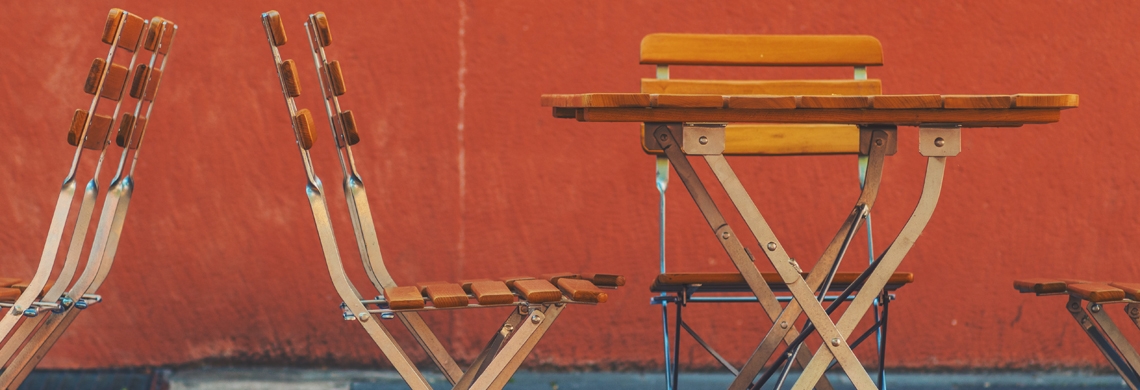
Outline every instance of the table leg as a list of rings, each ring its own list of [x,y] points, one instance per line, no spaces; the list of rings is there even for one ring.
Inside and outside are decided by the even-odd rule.
[[[941,191],[945,168],[946,156],[929,156],[923,189],[916,209],[899,234],[881,257],[877,261],[876,268],[866,281],[837,324],[838,329],[845,337],[850,334],[885,286],[890,275],[894,273],[902,259],[912,247],[932,216]],[[808,389],[822,377],[833,356],[827,348],[820,348],[804,371],[794,389]]]
[[[688,190],[724,249],[743,276],[769,318],[774,321],[778,317],[782,308],[741,243],[718,209],[685,156],[674,143],[675,136],[670,131],[670,127],[680,128],[680,124],[658,125],[654,133],[682,182]],[[785,338],[786,343],[794,340],[799,334],[789,322],[789,330]],[[811,357],[804,351],[795,357],[802,365]],[[821,383],[820,387],[830,387],[826,383]]]

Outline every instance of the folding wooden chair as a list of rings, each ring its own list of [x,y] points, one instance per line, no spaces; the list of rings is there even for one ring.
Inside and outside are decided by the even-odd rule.
[[[763,36],[672,34],[650,34],[641,41],[641,63],[657,65],[656,79],[642,79],[641,91],[655,97],[657,104],[670,104],[663,99],[683,100],[671,104],[688,104],[704,99],[711,105],[725,104],[721,96],[814,95],[826,104],[840,106],[882,93],[881,81],[867,78],[867,66],[882,66],[882,49],[878,40],[869,36]],[[836,293],[843,291],[858,277],[859,273],[837,273],[838,266],[860,223],[866,226],[869,261],[874,259],[871,231],[871,209],[877,193],[882,166],[881,156],[871,166],[871,135],[878,131],[887,142],[882,148],[885,155],[895,154],[895,129],[836,124],[787,125],[732,123],[723,127],[725,141],[723,155],[758,156],[856,155],[862,194],[855,209],[842,226],[811,273],[804,276],[821,301],[833,301]],[[661,304],[667,375],[670,387],[677,387],[680,332],[683,328],[723,366],[741,378],[754,378],[780,341],[774,333],[770,335],[740,371],[721,356],[683,321],[682,307],[694,303],[758,302],[756,297],[726,296],[722,293],[752,292],[741,273],[670,273],[666,271],[665,244],[665,194],[668,182],[669,159],[658,145],[649,145],[654,137],[646,137],[643,124],[643,147],[646,152],[657,155],[657,186],[660,197],[660,254],[661,272],[650,291],[661,293],[652,303]],[[670,79],[669,65],[773,67],[786,66],[852,67],[854,78],[846,80],[710,80]],[[886,309],[894,294],[884,294],[875,304],[874,324],[853,346],[875,333],[879,360],[879,384],[884,383]],[[776,297],[776,301],[791,302],[785,311],[774,300],[760,300],[769,317],[779,323],[793,324],[801,311],[796,303],[787,295]],[[776,272],[763,275],[769,290],[788,292],[787,287]],[[895,273],[886,287],[891,291],[914,280],[910,273]],[[668,304],[676,304],[672,348],[670,352]],[[763,60],[746,60],[734,55],[737,50],[762,54]],[[799,332],[790,324],[787,333],[779,336],[791,343]],[[797,348],[796,361],[803,366],[811,356]],[[791,367],[788,363],[777,382],[781,384]],[[772,366],[760,383],[764,383],[778,367]],[[823,389],[831,388],[825,378],[819,385]],[[877,307],[880,303],[884,306],[882,317]],[[679,98],[672,94],[691,94]],[[739,380],[736,387],[747,384]]]
[[[1140,388],[1140,355],[1104,310],[1104,305],[1123,304],[1125,312],[1136,326],[1140,329],[1140,283],[1093,282],[1074,280],[1034,279],[1026,279],[1014,281],[1014,288],[1023,293],[1033,293],[1038,296],[1055,295],[1069,295],[1065,308],[1131,389],[1135,390]]]
[[[177,26],[159,17],[147,20],[120,9],[111,9],[101,39],[111,46],[106,58],[96,58],[88,75],[84,90],[94,96],[89,111],[77,110],[67,138],[76,151],[68,176],[64,182],[37,273],[29,282],[22,282],[15,278],[0,278],[0,306],[9,308],[9,314],[4,316],[6,327],[0,327],[6,336],[21,317],[27,317],[0,349],[0,363],[7,363],[0,377],[0,388],[17,388],[46,354],[82,309],[103,299],[95,293],[105,279],[112,265],[134,186],[133,175],[161,77]],[[126,94],[135,100],[133,112],[123,114],[113,142],[121,149],[117,170],[108,188],[87,262],[78,279],[71,283],[77,269],[99,189],[97,180],[112,132],[112,126],[123,105]],[[74,193],[79,162],[84,148],[99,151],[99,160],[85,189],[63,266],[55,282],[46,280],[53,267]],[[103,99],[115,102],[111,116],[98,114],[96,110]],[[127,66],[115,62],[120,48],[131,55]],[[135,65],[140,54],[145,52],[149,62]],[[47,316],[38,315],[50,310]]]
[[[285,44],[287,40],[280,14],[274,10],[261,15],[307,177],[306,190],[328,268],[335,287],[343,302],[341,306],[345,319],[359,322],[407,383],[414,389],[430,389],[430,385],[381,322],[372,319],[378,314],[382,319],[399,318],[455,389],[475,389],[502,388],[567,304],[595,304],[607,302],[608,295],[598,287],[615,288],[626,283],[622,276],[597,274],[549,274],[539,278],[513,277],[500,280],[475,280],[456,283],[440,282],[417,283],[411,286],[398,286],[388,272],[383,262],[364,186],[355,163],[351,147],[361,140],[354,114],[341,108],[339,97],[347,92],[339,61],[328,61],[325,49],[333,42],[326,15],[320,12],[309,15],[305,25],[309,44],[340,163],[345,195],[364,268],[373,285],[381,294],[374,299],[364,299],[359,291],[349,280],[342,265],[321,182],[313,167],[309,152],[316,139],[315,126],[309,110],[297,108],[294,99],[302,92],[294,60],[282,60],[278,47]],[[418,314],[422,311],[447,310],[506,306],[512,309],[506,321],[466,371],[460,369]]]

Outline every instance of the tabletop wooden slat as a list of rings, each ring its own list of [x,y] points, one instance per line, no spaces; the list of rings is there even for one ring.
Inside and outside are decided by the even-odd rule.
[[[764,123],[823,123],[846,124],[890,124],[912,126],[928,123],[959,123],[966,127],[989,127],[1016,126],[1033,123],[1050,123],[1060,121],[1060,110],[1053,108],[1028,108],[999,110],[991,109],[967,109],[957,110],[935,109],[779,109],[711,109],[689,108],[653,109],[635,108],[581,108],[576,117],[579,121],[594,122],[741,122]]]
[[[797,103],[795,96],[729,96],[727,99],[726,107],[736,109],[796,109]]]
[[[943,108],[943,103],[942,96],[934,94],[926,94],[922,95],[890,95],[874,96],[872,102],[872,107],[878,109],[913,109],[936,108]]]
[[[890,124],[908,126],[933,123],[953,123],[968,127],[1013,127],[1034,123],[1051,123],[1060,120],[1060,110],[1077,107],[1078,95],[1056,94],[983,95],[816,95],[802,96],[780,95],[751,95],[747,96],[672,94],[607,93],[601,94],[542,95],[542,105],[553,108],[554,117],[574,118],[580,121],[629,122],[738,122],[771,123]]]
[[[943,107],[947,109],[1001,109],[1010,108],[1012,104],[1012,96],[1008,95],[942,95]]]
[[[871,96],[852,96],[830,95],[810,95],[806,96],[801,96],[798,101],[797,108],[833,108],[837,109],[842,108],[869,108],[871,105]]]
[[[694,95],[654,94],[650,96],[650,107],[680,107],[703,108],[720,108],[724,106],[725,98],[720,95]]]
[[[1013,96],[1013,102],[1012,107],[1023,108],[1074,108],[1078,106],[1079,100],[1079,95],[1039,94],[1018,94]]]

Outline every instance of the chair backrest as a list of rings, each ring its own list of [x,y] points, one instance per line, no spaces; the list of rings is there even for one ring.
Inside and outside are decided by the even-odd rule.
[[[647,35],[641,42],[639,63],[657,65],[656,78],[641,79],[641,92],[651,94],[768,95],[880,95],[882,90],[880,80],[867,79],[866,67],[883,65],[882,46],[876,38],[863,35],[749,35],[660,33]],[[734,124],[726,129],[726,155],[779,155],[856,154],[860,152],[858,127],[849,125],[768,125]],[[784,67],[850,67],[854,70],[852,79],[778,80],[714,80],[670,79],[669,72],[670,65]],[[661,152],[645,147],[646,153],[657,154]]]

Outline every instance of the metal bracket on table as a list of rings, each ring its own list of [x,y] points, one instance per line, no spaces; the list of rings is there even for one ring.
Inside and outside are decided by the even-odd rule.
[[[714,123],[710,124],[700,123],[693,124],[687,123],[682,126],[681,149],[686,155],[717,155],[722,154],[725,148],[725,123]]]
[[[924,125],[919,128],[919,151],[923,156],[932,157],[946,157],[958,155],[961,151],[962,146],[960,126],[952,125],[941,126],[937,125]]]

